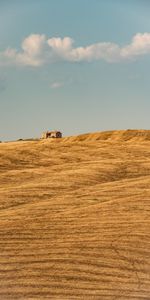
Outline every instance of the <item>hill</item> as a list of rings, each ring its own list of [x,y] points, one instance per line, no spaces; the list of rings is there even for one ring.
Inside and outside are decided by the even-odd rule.
[[[150,131],[138,130],[128,130],[126,131],[115,131],[87,134],[74,137],[68,137],[56,140],[22,141],[0,144],[0,300],[27,299],[67,299],[133,300],[150,300]]]

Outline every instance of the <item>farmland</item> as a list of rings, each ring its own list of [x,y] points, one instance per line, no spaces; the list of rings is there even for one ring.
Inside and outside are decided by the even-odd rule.
[[[0,300],[29,299],[68,299],[137,300],[150,300],[150,131],[127,130],[87,134],[55,140],[21,141],[4,143],[0,143]]]

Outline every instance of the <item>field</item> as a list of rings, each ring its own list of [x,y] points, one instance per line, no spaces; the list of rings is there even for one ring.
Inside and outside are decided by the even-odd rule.
[[[63,300],[77,299],[124,300],[150,300],[150,131],[136,131],[128,130],[88,134],[54,140],[24,141],[0,143],[0,300],[58,299]]]

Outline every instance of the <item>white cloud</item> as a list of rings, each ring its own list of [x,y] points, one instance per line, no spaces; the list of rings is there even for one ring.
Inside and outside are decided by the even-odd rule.
[[[9,48],[2,52],[0,52],[0,65],[10,65],[31,66],[36,67],[55,62],[60,61],[79,62],[83,61],[90,62],[97,60],[104,60],[108,62],[117,62],[121,61],[126,60],[147,54],[150,54],[150,33],[137,33],[132,39],[131,43],[121,48],[118,44],[107,42],[101,42],[89,45],[85,47],[74,47],[74,42],[72,38],[68,37],[61,38],[57,37],[48,38],[44,35],[36,34],[32,34],[23,40],[21,47],[21,51],[16,50],[18,49]]]
[[[54,82],[50,84],[50,87],[53,89],[58,89],[64,86],[64,82]]]
[[[119,49],[118,45],[111,43],[98,43],[85,47],[81,47],[72,49],[72,50],[70,53],[70,55],[69,60],[74,61],[85,61],[90,62],[94,60],[98,60],[102,59],[106,61],[111,62],[118,60],[119,54]]]
[[[43,65],[46,61],[46,53],[47,43],[46,36],[44,35],[33,34],[24,39],[21,45],[21,51],[17,51],[16,49],[8,48],[3,52],[0,52],[0,64],[3,65],[15,65],[34,66],[34,67]]]
[[[141,55],[147,54],[149,53],[150,55],[150,33],[143,33],[145,34],[137,33],[133,38],[131,44],[130,44],[125,47],[121,49],[121,57],[126,58],[130,58],[135,57]]]
[[[38,66],[42,65],[45,61],[44,53],[46,46],[46,36],[44,35],[33,34],[23,40],[22,45],[23,52],[18,54],[17,56],[18,60],[21,64],[29,65]]]

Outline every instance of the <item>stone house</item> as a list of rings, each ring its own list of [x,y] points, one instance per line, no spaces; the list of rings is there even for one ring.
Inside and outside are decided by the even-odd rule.
[[[53,138],[62,138],[62,133],[59,131],[45,131],[47,132],[43,132],[41,139],[42,137],[42,139]]]

